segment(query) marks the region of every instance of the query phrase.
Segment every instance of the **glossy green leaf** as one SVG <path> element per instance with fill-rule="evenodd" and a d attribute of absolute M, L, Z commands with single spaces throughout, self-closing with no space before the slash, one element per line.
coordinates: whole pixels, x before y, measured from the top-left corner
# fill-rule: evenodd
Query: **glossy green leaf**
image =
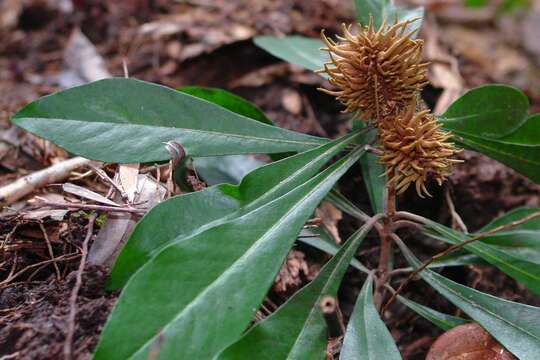
<path fill-rule="evenodd" d="M 464 324 L 468 322 L 468 321 L 462 318 L 446 314 L 435 310 L 428 307 L 415 302 L 406 298 L 402 296 L 398 295 L 397 297 L 399 301 L 424 318 L 440 328 L 445 331 L 446 331 L 456 326 Z"/>
<path fill-rule="evenodd" d="M 213 88 L 193 86 L 179 87 L 177 90 L 185 93 L 208 101 L 221 106 L 233 112 L 266 124 L 274 125 L 273 121 L 268 118 L 257 106 L 239 96 L 225 90 L 217 88 Z"/>
<path fill-rule="evenodd" d="M 323 64 L 329 60 L 328 54 L 320 50 L 325 46 L 322 40 L 293 35 L 284 37 L 264 36 L 255 37 L 254 42 L 257 46 L 272 54 L 272 55 L 285 61 L 313 71 L 318 70 L 323 68 Z"/>
<path fill-rule="evenodd" d="M 440 258 L 432 262 L 427 268 L 439 268 L 457 266 L 477 265 L 481 264 L 484 265 L 487 263 L 478 256 L 466 253 L 462 254 L 458 252 L 455 254 L 451 254 L 445 257 Z"/>
<path fill-rule="evenodd" d="M 451 130 L 463 136 L 470 135 L 475 137 L 491 139 L 499 139 L 512 133 L 522 126 L 527 119 L 527 115 L 529 103 L 527 97 L 519 90 L 513 87 L 505 85 L 486 85 L 478 87 L 467 92 L 462 96 L 450 105 L 447 111 L 441 116 L 440 120 L 446 129 Z"/>
<path fill-rule="evenodd" d="M 457 283 L 429 270 L 424 270 L 419 275 L 442 295 L 463 311 L 484 328 L 504 346 L 521 360 L 536 360 L 540 351 L 540 308 L 509 301 L 489 295 Z M 399 239 L 397 242 L 411 266 L 418 267 L 422 264 Z"/>
<path fill-rule="evenodd" d="M 391 23 L 396 19 L 399 21 L 417 18 L 423 18 L 424 10 L 422 7 L 408 8 L 394 5 L 392 1 L 388 0 L 354 0 L 358 22 L 364 25 L 368 24 L 370 16 L 372 16 L 374 25 L 377 30 L 385 19 L 387 23 Z M 411 31 L 419 28 L 421 24 L 421 20 L 411 25 L 407 30 Z"/>
<path fill-rule="evenodd" d="M 480 257 L 489 263 L 497 267 L 504 272 L 518 281 L 526 287 L 537 294 L 540 294 L 540 264 L 531 261 L 525 258 L 519 257 L 501 250 L 499 247 L 492 246 L 481 241 L 476 241 L 464 246 L 464 249 Z M 469 239 L 469 236 L 434 222 L 429 222 L 426 226 L 425 233 L 430 236 L 439 240 L 452 244 L 457 244 Z"/>
<path fill-rule="evenodd" d="M 148 162 L 166 160 L 170 157 L 163 144 L 169 141 L 175 141 L 181 144 L 189 156 L 205 156 L 256 153 L 271 153 L 307 150 L 327 141 L 326 140 L 290 131 L 258 122 L 196 97 L 162 86 L 132 79 L 115 78 L 102 80 L 47 96 L 35 101 L 16 113 L 12 120 L 14 124 L 55 143 L 70 152 L 92 159 L 119 163 Z"/>
<path fill-rule="evenodd" d="M 510 167 L 528 177 L 535 182 L 540 183 L 540 131 L 539 114 L 526 118 L 524 124 L 510 134 L 498 139 L 490 139 L 472 135 L 458 130 L 454 131 L 454 140 L 461 145 L 484 154 Z"/>
<path fill-rule="evenodd" d="M 384 202 L 386 178 L 383 174 L 385 170 L 383 165 L 379 162 L 379 157 L 371 153 L 368 153 L 359 160 L 361 167 L 364 183 L 366 187 L 373 213 L 380 213 L 384 212 Z M 377 130 L 372 130 L 367 133 L 362 134 L 359 140 L 362 143 L 370 143 L 377 135 Z M 366 125 L 364 121 L 359 120 L 353 122 L 353 129 L 362 128 Z"/>
<path fill-rule="evenodd" d="M 242 215 L 256 207 L 273 200 L 300 185 L 312 177 L 331 159 L 349 143 L 359 136 L 356 132 L 325 145 L 267 165 L 255 170 L 244 178 L 240 185 L 236 186 L 225 184 L 210 187 L 201 191 L 174 197 L 151 209 L 135 227 L 128 241 L 116 261 L 111 273 L 108 286 L 113 289 L 123 286 L 130 276 L 160 250 L 178 236 L 187 236 L 195 234 L 234 218 Z"/>
<path fill-rule="evenodd" d="M 518 207 L 493 220 L 482 228 L 479 232 L 485 232 L 493 229 L 499 226 L 507 224 L 517 220 L 519 220 L 536 212 L 540 211 L 540 208 L 534 207 Z M 515 227 L 512 227 L 510 231 L 518 229 L 521 230 L 540 230 L 540 218 L 536 218 L 528 221 Z"/>
<path fill-rule="evenodd" d="M 251 328 L 240 340 L 229 347 L 219 358 L 220 360 L 253 359 L 253 354 L 258 354 L 256 358 L 262 360 L 287 359 L 304 360 L 326 359 L 327 337 L 327 328 L 324 318 L 320 311 L 320 302 L 324 296 L 331 296 L 336 297 L 341 280 L 358 247 L 371 228 L 372 223 L 363 227 L 349 238 L 342 246 L 337 253 L 322 269 L 314 280 L 290 298 L 287 302 L 271 315 Z"/>
<path fill-rule="evenodd" d="M 304 223 L 334 184 L 362 154 L 362 150 L 357 150 L 342 158 L 314 177 L 287 193 L 234 219 L 190 236 L 179 236 L 150 260 L 129 280 L 113 310 L 103 331 L 93 359 L 147 359 L 151 349 L 159 344 L 159 359 L 183 358 L 188 359 L 210 359 L 239 338 L 249 324 Z"/>
<path fill-rule="evenodd" d="M 485 237 L 481 239 L 482 242 L 490 245 L 508 254 L 518 257 L 526 259 L 540 265 L 540 218 L 536 218 L 514 227 L 496 233 Z M 513 210 L 494 220 L 478 231 L 484 232 L 495 228 L 502 225 L 508 224 L 514 221 L 519 220 L 527 216 L 540 211 L 540 208 L 536 208 L 520 207 Z"/>
<path fill-rule="evenodd" d="M 503 143 L 535 147 L 540 147 L 540 114 L 535 114 L 528 117 L 522 126 L 521 126 L 513 132 L 508 135 L 497 140 Z"/>
<path fill-rule="evenodd" d="M 527 177 L 536 183 L 540 183 L 540 146 L 533 147 L 515 144 L 509 144 L 494 140 L 489 140 L 455 132 L 453 139 L 460 145 L 484 154 L 502 163 Z"/>
<path fill-rule="evenodd" d="M 355 307 L 347 328 L 342 347 L 340 356 L 340 360 L 378 360 L 382 359 L 389 360 L 396 360 L 401 359 L 398 349 L 390 333 L 383 322 L 379 317 L 378 312 L 373 303 L 372 286 L 373 279 L 370 275 L 366 280 L 356 302 Z"/>
<path fill-rule="evenodd" d="M 238 184 L 248 173 L 265 164 L 265 162 L 258 160 L 251 156 L 245 155 L 228 155 L 226 156 L 193 158 L 193 166 L 198 175 L 204 180 L 207 185 L 214 185 L 222 183 Z"/>

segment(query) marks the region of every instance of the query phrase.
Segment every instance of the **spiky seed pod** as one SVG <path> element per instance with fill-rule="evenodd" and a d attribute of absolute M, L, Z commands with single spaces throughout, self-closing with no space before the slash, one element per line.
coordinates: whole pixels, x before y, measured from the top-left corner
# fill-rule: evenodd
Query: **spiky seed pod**
<path fill-rule="evenodd" d="M 330 60 L 320 71 L 328 74 L 330 83 L 335 86 L 337 90 L 319 89 L 335 97 L 346 107 L 345 112 L 356 112 L 364 120 L 376 120 L 389 115 L 399 113 L 410 104 L 421 89 L 427 84 L 426 73 L 427 63 L 421 63 L 423 40 L 415 40 L 411 37 L 416 31 L 406 32 L 408 25 L 417 19 L 395 23 L 387 29 L 384 22 L 377 31 L 374 30 L 372 20 L 355 35 L 351 33 L 351 28 L 343 25 L 343 35 L 338 37 L 338 43 L 326 37 L 323 32 L 322 37 L 328 48 L 321 49 L 330 53 Z"/>
<path fill-rule="evenodd" d="M 384 153 L 379 159 L 386 167 L 386 174 L 389 178 L 388 182 L 395 184 L 398 195 L 403 192 L 414 182 L 417 193 L 422 198 L 424 194 L 431 196 L 427 190 L 425 184 L 429 176 L 435 179 L 439 185 L 451 174 L 453 164 L 462 161 L 451 158 L 460 150 L 455 148 L 453 143 L 446 141 L 451 137 L 450 133 L 440 130 L 441 124 L 437 122 L 428 110 L 418 111 L 412 106 L 400 115 L 382 119 L 378 124 L 380 140 L 380 144 Z"/>

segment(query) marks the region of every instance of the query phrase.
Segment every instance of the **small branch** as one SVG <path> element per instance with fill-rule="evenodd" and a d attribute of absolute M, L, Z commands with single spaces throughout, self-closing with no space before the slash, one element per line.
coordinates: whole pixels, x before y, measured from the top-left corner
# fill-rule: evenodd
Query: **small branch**
<path fill-rule="evenodd" d="M 436 260 L 440 258 L 448 255 L 454 251 L 462 248 L 467 245 L 479 240 L 485 237 L 496 233 L 522 224 L 529 221 L 540 217 L 540 211 L 538 211 L 522 218 L 506 224 L 501 225 L 490 230 L 476 235 L 465 241 L 452 245 L 445 250 L 436 254 L 426 261 L 419 267 L 409 274 L 409 275 L 401 284 L 396 291 L 388 301 L 383 308 L 383 310 L 387 309 L 390 304 L 394 301 L 397 296 L 419 273 L 425 269 Z M 392 236 L 396 241 L 403 242 L 397 235 L 393 234 Z"/>
<path fill-rule="evenodd" d="M 332 296 L 324 296 L 320 301 L 319 305 L 322 314 L 327 324 L 330 338 L 337 338 L 345 333 L 345 327 L 343 321 L 343 317 L 336 298 Z"/>
<path fill-rule="evenodd" d="M 143 214 L 149 210 L 145 209 L 120 207 L 101 205 L 85 204 L 81 204 L 62 202 L 52 202 L 46 201 L 43 203 L 43 207 L 54 208 L 52 209 L 85 210 L 97 211 L 116 212 L 128 213 Z"/>
<path fill-rule="evenodd" d="M 95 220 L 97 219 L 97 214 L 93 214 L 89 219 L 87 233 L 82 246 L 80 263 L 77 271 L 75 284 L 70 295 L 69 303 L 70 305 L 70 310 L 67 321 L 67 328 L 65 342 L 63 348 L 64 360 L 70 360 L 72 357 L 72 345 L 75 328 L 75 321 L 77 310 L 77 305 L 76 303 L 78 295 L 82 282 L 82 276 L 86 264 L 86 260 L 88 253 L 88 245 L 91 238 L 92 238 Z"/>
<path fill-rule="evenodd" d="M 45 239 L 49 254 L 52 260 L 53 258 L 54 260 L 54 254 L 51 243 L 46 230 L 42 222 L 40 220 L 39 225 L 39 226 Z M 60 271 L 56 262 L 52 262 L 55 269 L 57 280 L 59 281 L 61 277 L 60 272 Z"/>
<path fill-rule="evenodd" d="M 465 233 L 469 233 L 467 227 L 460 216 L 455 209 L 455 208 L 450 192 L 450 188 L 448 185 L 445 190 L 445 195 L 449 210 L 452 220 L 452 227 L 456 229 L 460 230 Z"/>
<path fill-rule="evenodd" d="M 80 157 L 75 157 L 53 165 L 49 167 L 18 179 L 14 182 L 0 188 L 0 202 L 4 205 L 8 205 L 13 203 L 37 189 L 45 186 L 49 184 L 59 182 L 67 178 L 73 170 L 91 163 L 91 160 Z"/>

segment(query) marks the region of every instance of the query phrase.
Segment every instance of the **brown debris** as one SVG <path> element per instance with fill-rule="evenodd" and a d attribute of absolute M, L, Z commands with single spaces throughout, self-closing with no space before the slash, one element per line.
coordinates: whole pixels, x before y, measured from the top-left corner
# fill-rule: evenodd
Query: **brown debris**
<path fill-rule="evenodd" d="M 273 286 L 273 290 L 279 293 L 285 292 L 292 288 L 298 288 L 304 281 L 304 279 L 310 275 L 309 267 L 305 259 L 305 254 L 297 250 L 291 250 L 288 255 L 276 278 Z"/>
<path fill-rule="evenodd" d="M 457 326 L 446 332 L 438 338 L 432 346 L 425 360 L 513 360 L 517 359 L 479 325 L 474 323 Z"/>

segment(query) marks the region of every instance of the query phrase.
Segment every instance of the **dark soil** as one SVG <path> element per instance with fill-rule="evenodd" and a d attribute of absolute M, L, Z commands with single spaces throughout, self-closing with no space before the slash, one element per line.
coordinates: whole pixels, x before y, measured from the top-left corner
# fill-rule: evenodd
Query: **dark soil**
<path fill-rule="evenodd" d="M 12 355 L 11 359 L 61 359 L 67 323 L 66 319 L 70 310 L 69 303 L 70 294 L 74 284 L 75 272 L 71 272 L 64 280 L 58 281 L 53 277 L 36 285 L 30 284 L 21 284 L 10 287 L 0 293 L 0 356 Z M 104 290 L 104 283 L 107 273 L 105 269 L 94 267 L 89 267 L 85 271 L 77 302 L 77 318 L 74 335 L 73 352 L 73 359 L 85 359 L 89 358 L 98 340 L 99 334 L 116 299 L 117 295 Z"/>

